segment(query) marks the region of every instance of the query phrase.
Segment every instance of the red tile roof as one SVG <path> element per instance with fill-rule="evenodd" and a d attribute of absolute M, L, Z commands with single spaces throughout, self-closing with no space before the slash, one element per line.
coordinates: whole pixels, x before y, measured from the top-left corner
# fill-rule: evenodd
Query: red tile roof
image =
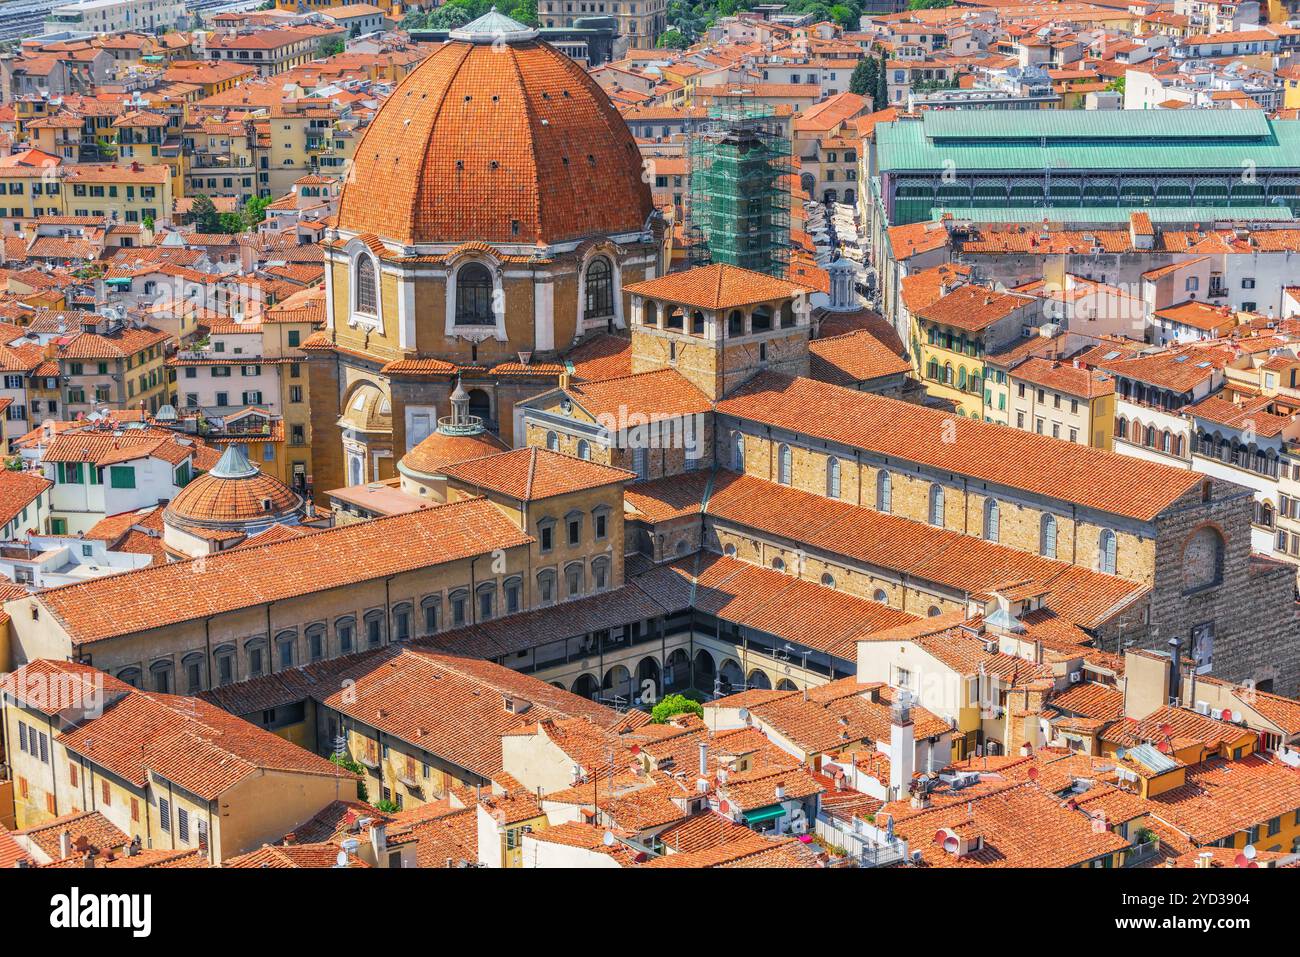
<path fill-rule="evenodd" d="M 496 506 L 482 499 L 470 499 L 418 511 L 335 528 L 302 537 L 204 557 L 202 588 L 196 588 L 191 562 L 177 562 L 46 590 L 33 598 L 57 618 L 76 645 L 209 616 L 282 599 L 531 543 L 534 539 L 517 529 Z M 340 555 L 349 555 L 349 561 L 338 561 Z"/>
<path fill-rule="evenodd" d="M 766 371 L 717 404 L 720 413 L 789 430 L 816 439 L 831 440 L 893 458 L 1126 517 L 1150 521 L 1201 482 L 1201 476 L 1186 471 L 1088 447 L 1061 442 L 1022 431 L 953 416 L 945 412 L 801 378 Z M 1095 481 L 1098 474 L 1111 476 L 1105 483 Z"/>
<path fill-rule="evenodd" d="M 445 466 L 441 471 L 450 478 L 475 488 L 501 494 L 522 501 L 532 501 L 636 479 L 634 472 L 602 465 L 544 449 L 527 447 Z"/>
<path fill-rule="evenodd" d="M 670 273 L 660 277 L 625 286 L 624 291 L 635 295 L 701 309 L 718 310 L 796 297 L 807 294 L 809 287 L 729 264 L 713 264 Z"/>

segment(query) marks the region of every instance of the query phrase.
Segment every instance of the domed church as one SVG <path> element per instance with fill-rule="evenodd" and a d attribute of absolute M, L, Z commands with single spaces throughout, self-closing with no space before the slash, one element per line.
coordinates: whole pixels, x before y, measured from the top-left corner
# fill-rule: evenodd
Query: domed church
<path fill-rule="evenodd" d="M 663 224 L 653 205 L 639 150 L 622 117 L 584 69 L 544 42 L 534 30 L 494 11 L 457 30 L 396 87 L 364 133 L 343 189 L 336 222 L 325 235 L 327 329 L 305 343 L 311 352 L 315 486 L 321 489 L 391 478 L 401 457 L 434 432 L 460 377 L 472 414 L 512 445 L 514 403 L 554 386 L 564 368 L 558 357 L 589 333 L 625 329 L 631 301 L 623 288 L 663 273 Z"/>

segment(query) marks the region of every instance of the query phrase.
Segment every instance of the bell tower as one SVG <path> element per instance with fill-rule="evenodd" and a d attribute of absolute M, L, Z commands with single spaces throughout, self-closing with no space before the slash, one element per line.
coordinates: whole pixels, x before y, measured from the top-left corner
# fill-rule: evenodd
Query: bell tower
<path fill-rule="evenodd" d="M 810 287 L 728 264 L 712 264 L 669 274 L 625 287 L 632 298 L 632 369 L 634 373 L 673 367 L 712 400 L 720 399 L 759 372 L 769 369 L 800 377 L 809 375 Z"/>

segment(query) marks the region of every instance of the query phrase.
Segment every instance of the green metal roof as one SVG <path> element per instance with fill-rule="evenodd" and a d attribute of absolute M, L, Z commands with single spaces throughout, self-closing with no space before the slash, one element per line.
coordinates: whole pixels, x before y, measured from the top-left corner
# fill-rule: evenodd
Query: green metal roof
<path fill-rule="evenodd" d="M 1018 139 L 1029 138 L 1082 138 L 1112 140 L 1127 138 L 1154 139 L 1220 137 L 1256 137 L 1269 135 L 1268 117 L 1261 111 L 1199 110 L 1177 111 L 989 110 L 978 116 L 970 111 L 924 111 L 921 122 L 928 138 Z"/>
<path fill-rule="evenodd" d="M 1087 171 L 1141 172 L 1210 170 L 1237 171 L 1249 160 L 1257 171 L 1300 170 L 1300 120 L 1270 120 L 1258 111 L 1193 111 L 926 111 L 921 119 L 901 119 L 876 126 L 879 171 L 936 173 L 953 167 L 958 174 L 979 171 L 1011 172 L 1052 170 L 1064 174 Z"/>
<path fill-rule="evenodd" d="M 1138 207 L 1079 207 L 1075 206 L 974 208 L 968 207 L 932 207 L 930 218 L 936 220 L 949 213 L 954 219 L 982 223 L 1038 223 L 1045 219 L 1060 223 L 1086 223 L 1127 225 L 1131 212 L 1146 211 L 1153 223 L 1202 224 L 1225 221 L 1287 221 L 1297 218 L 1291 207 L 1277 205 L 1236 207 L 1213 206 L 1171 207 L 1146 206 Z"/>

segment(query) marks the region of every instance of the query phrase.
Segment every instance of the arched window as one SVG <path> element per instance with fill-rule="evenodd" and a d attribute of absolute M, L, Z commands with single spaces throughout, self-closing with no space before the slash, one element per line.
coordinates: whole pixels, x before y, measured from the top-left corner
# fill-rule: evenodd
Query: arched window
<path fill-rule="evenodd" d="M 401 641 L 409 640 L 412 632 L 412 619 L 413 607 L 410 602 L 403 602 L 395 605 L 392 610 L 394 640 Z"/>
<path fill-rule="evenodd" d="M 583 593 L 584 575 L 585 570 L 582 563 L 572 563 L 565 568 L 565 575 L 566 597 L 572 598 L 579 596 Z"/>
<path fill-rule="evenodd" d="M 536 577 L 539 602 L 544 605 L 553 603 L 556 599 L 555 591 L 556 577 L 554 570 L 547 569 L 538 573 Z"/>
<path fill-rule="evenodd" d="M 518 577 L 513 577 L 503 581 L 502 588 L 504 606 L 503 610 L 505 614 L 513 614 L 519 612 L 522 607 L 522 579 Z"/>
<path fill-rule="evenodd" d="M 469 616 L 469 594 L 467 589 L 460 588 L 449 592 L 448 598 L 449 613 L 452 627 L 458 628 L 467 624 Z"/>
<path fill-rule="evenodd" d="M 204 684 L 205 659 L 201 653 L 191 653 L 182 658 L 181 667 L 185 680 L 185 693 L 193 695 L 203 690 Z"/>
<path fill-rule="evenodd" d="M 493 287 L 492 274 L 482 263 L 471 262 L 460 268 L 456 276 L 455 324 L 495 324 L 495 315 L 492 307 Z"/>
<path fill-rule="evenodd" d="M 475 591 L 477 605 L 478 621 L 487 621 L 496 616 L 496 598 L 497 586 L 495 582 L 485 582 L 477 587 Z"/>
<path fill-rule="evenodd" d="M 171 662 L 166 660 L 153 663 L 150 667 L 152 686 L 154 690 L 165 694 L 172 693 L 173 666 Z"/>
<path fill-rule="evenodd" d="M 877 474 L 876 491 L 876 506 L 878 511 L 888 514 L 892 511 L 892 474 L 886 470 L 882 470 Z"/>
<path fill-rule="evenodd" d="M 1044 514 L 1041 521 L 1040 538 L 1040 553 L 1045 557 L 1055 559 L 1057 555 L 1057 523 L 1055 517 L 1050 514 Z"/>
<path fill-rule="evenodd" d="M 1145 432 L 1145 445 L 1150 448 L 1156 448 L 1156 430 L 1154 425 L 1147 425 Z"/>
<path fill-rule="evenodd" d="M 292 668 L 295 663 L 295 650 L 297 634 L 293 631 L 284 631 L 277 635 L 275 641 L 275 651 L 278 662 L 277 668 L 282 669 Z"/>
<path fill-rule="evenodd" d="M 966 368 L 963 366 L 958 369 L 957 387 L 961 390 L 965 391 L 967 387 L 967 373 Z"/>
<path fill-rule="evenodd" d="M 585 303 L 584 318 L 589 319 L 606 317 L 614 315 L 613 276 L 612 268 L 609 260 L 602 256 L 593 259 L 587 267 L 585 281 Z"/>
<path fill-rule="evenodd" d="M 1103 529 L 1099 536 L 1098 555 L 1098 570 L 1106 574 L 1116 574 L 1117 542 L 1115 533 L 1109 529 Z"/>
<path fill-rule="evenodd" d="M 434 634 L 441 628 L 441 597 L 436 595 L 424 598 L 421 602 L 424 634 Z"/>
<path fill-rule="evenodd" d="M 356 312 L 372 316 L 377 316 L 377 273 L 374 259 L 368 254 L 362 253 L 355 259 L 353 280 L 355 291 Z"/>
<path fill-rule="evenodd" d="M 610 561 L 604 557 L 599 557 L 592 560 L 591 565 L 592 585 L 593 591 L 603 591 L 609 586 L 610 568 Z"/>
<path fill-rule="evenodd" d="M 305 633 L 309 658 L 312 663 L 322 660 L 325 656 L 326 629 L 324 624 L 317 623 L 307 627 Z"/>
<path fill-rule="evenodd" d="M 1119 416 L 1116 420 L 1115 427 L 1116 438 L 1126 439 L 1128 434 L 1128 422 L 1127 418 L 1123 416 Z"/>
<path fill-rule="evenodd" d="M 133 687 L 137 688 L 141 688 L 141 672 L 139 668 L 133 667 L 129 667 L 118 673 L 117 678 L 123 682 Z"/>
<path fill-rule="evenodd" d="M 782 484 L 787 485 L 791 485 L 792 463 L 792 452 L 788 445 L 782 444 L 779 449 L 779 470 L 778 481 Z"/>
<path fill-rule="evenodd" d="M 734 543 L 728 543 L 723 550 L 724 555 L 728 557 L 734 557 L 736 554 L 736 547 Z"/>
<path fill-rule="evenodd" d="M 551 451 L 558 451 L 558 435 L 552 431 L 546 433 L 546 448 Z"/>
<path fill-rule="evenodd" d="M 1171 452 L 1172 438 L 1170 430 L 1166 429 L 1161 432 L 1161 442 L 1160 447 L 1161 451 L 1167 453 Z"/>
<path fill-rule="evenodd" d="M 985 503 L 984 518 L 984 539 L 993 542 L 999 541 L 1000 523 L 1000 514 L 999 505 L 996 499 L 988 498 Z"/>
<path fill-rule="evenodd" d="M 888 603 L 888 594 L 882 589 L 876 589 L 873 594 L 873 600 L 879 603 Z"/>
<path fill-rule="evenodd" d="M 944 490 L 942 486 L 937 484 L 932 484 L 929 493 L 929 524 L 939 527 L 944 527 L 945 521 L 945 511 Z"/>
<path fill-rule="evenodd" d="M 828 458 L 827 467 L 827 475 L 826 479 L 827 487 L 827 496 L 836 499 L 840 498 L 841 490 L 841 475 L 840 464 L 837 458 L 833 457 Z"/>
<path fill-rule="evenodd" d="M 772 559 L 771 566 L 775 571 L 784 571 L 786 566 L 784 560 L 779 556 Z"/>
<path fill-rule="evenodd" d="M 264 637 L 257 637 L 246 642 L 244 650 L 248 666 L 247 674 L 248 678 L 260 677 L 265 673 L 266 663 L 267 642 Z"/>
<path fill-rule="evenodd" d="M 585 440 L 580 440 L 577 445 L 577 456 L 584 460 L 590 460 L 590 448 L 589 443 Z"/>
<path fill-rule="evenodd" d="M 821 577 L 820 581 L 823 586 L 831 588 L 835 588 L 835 578 L 829 573 L 824 573 Z"/>
<path fill-rule="evenodd" d="M 734 470 L 743 474 L 745 470 L 745 446 L 743 433 L 737 431 L 733 433 L 732 463 Z"/>
<path fill-rule="evenodd" d="M 339 653 L 345 655 L 354 652 L 355 634 L 355 619 L 350 615 L 336 620 L 334 627 L 339 647 Z"/>
<path fill-rule="evenodd" d="M 927 614 L 928 617 L 937 617 L 942 613 L 940 607 L 931 605 L 928 609 Z"/>
<path fill-rule="evenodd" d="M 368 647 L 377 647 L 384 642 L 385 630 L 384 612 L 380 610 L 374 610 L 365 614 L 363 621 L 365 640 Z"/>

